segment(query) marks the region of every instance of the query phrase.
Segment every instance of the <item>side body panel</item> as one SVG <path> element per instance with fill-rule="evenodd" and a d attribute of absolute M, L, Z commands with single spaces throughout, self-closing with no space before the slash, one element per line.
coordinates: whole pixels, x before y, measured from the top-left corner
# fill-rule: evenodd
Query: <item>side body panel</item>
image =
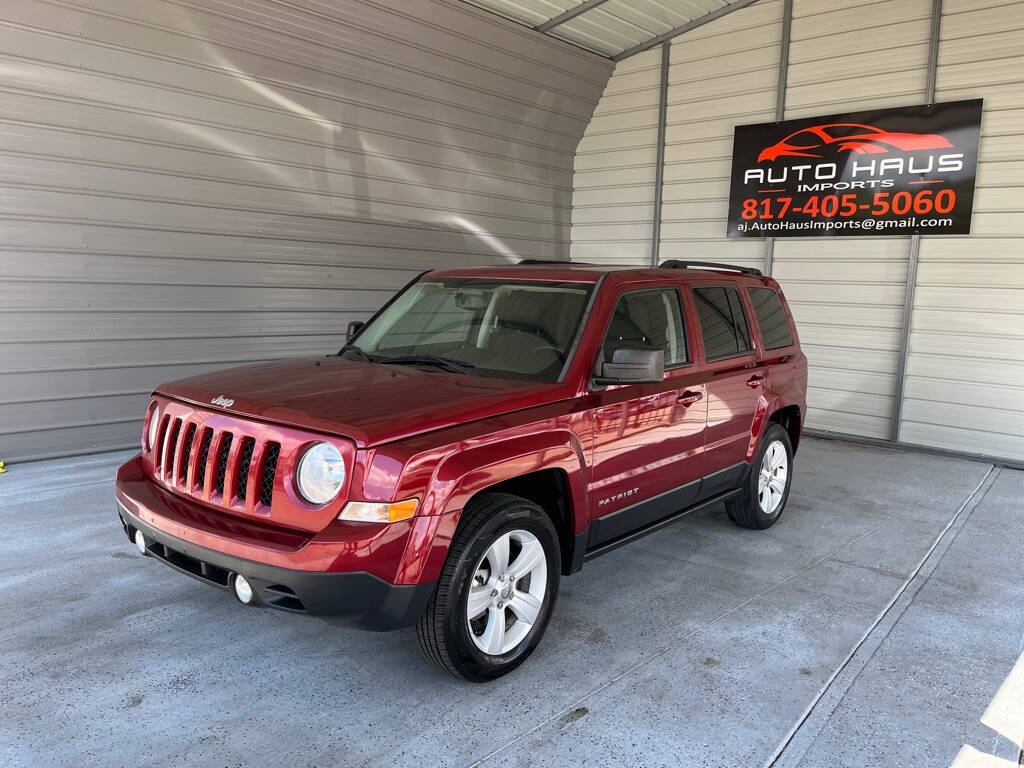
<path fill-rule="evenodd" d="M 767 367 L 760 354 L 759 340 L 751 324 L 754 349 L 747 353 L 719 360 L 707 361 L 699 321 L 697 320 L 696 340 L 699 347 L 699 364 L 707 383 L 707 428 L 705 437 L 703 497 L 708 497 L 733 487 L 748 457 L 748 450 L 758 403 L 767 381 Z M 725 277 L 698 283 L 710 287 L 724 286 L 739 289 L 748 321 L 752 313 L 739 282 Z M 696 304 L 691 290 L 699 284 L 693 282 L 686 290 L 687 300 L 693 314 L 697 318 Z"/>
<path fill-rule="evenodd" d="M 591 377 L 587 376 L 586 408 L 593 413 L 594 431 L 590 493 L 590 517 L 593 522 L 587 544 L 593 546 L 617 537 L 651 521 L 633 509 L 637 502 L 671 492 L 673 505 L 685 506 L 696 499 L 703 470 L 703 451 L 707 406 L 706 391 L 701 374 L 693 363 L 693 348 L 689 309 L 682 303 L 682 318 L 689 345 L 689 363 L 668 369 L 662 382 L 601 387 L 593 384 Z M 601 315 L 592 317 L 598 331 L 591 346 L 582 351 L 591 371 L 602 346 L 611 314 L 619 297 L 632 291 L 662 288 L 680 290 L 679 280 L 664 278 L 659 280 L 625 283 L 610 295 Z"/>

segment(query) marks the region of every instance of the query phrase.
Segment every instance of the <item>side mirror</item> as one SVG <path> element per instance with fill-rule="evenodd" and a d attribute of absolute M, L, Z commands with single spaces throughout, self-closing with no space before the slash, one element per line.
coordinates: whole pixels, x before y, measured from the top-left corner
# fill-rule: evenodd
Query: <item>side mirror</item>
<path fill-rule="evenodd" d="M 352 321 L 347 325 L 346 338 L 346 342 L 351 340 L 366 323 L 363 321 Z"/>
<path fill-rule="evenodd" d="M 599 363 L 594 378 L 595 383 L 604 385 L 613 384 L 648 383 L 662 381 L 664 376 L 664 351 L 660 349 L 642 348 L 620 348 L 613 351 L 612 362 Z"/>

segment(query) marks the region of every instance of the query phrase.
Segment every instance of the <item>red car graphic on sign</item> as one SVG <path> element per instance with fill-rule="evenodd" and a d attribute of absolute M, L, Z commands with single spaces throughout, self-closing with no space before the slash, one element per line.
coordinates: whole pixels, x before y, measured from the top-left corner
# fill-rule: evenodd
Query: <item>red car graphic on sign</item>
<path fill-rule="evenodd" d="M 893 149 L 903 151 L 952 148 L 952 144 L 941 135 L 886 131 L 869 125 L 849 123 L 838 123 L 808 127 L 791 134 L 777 143 L 762 150 L 758 157 L 758 162 L 773 161 L 780 157 L 822 157 L 824 152 L 839 152 L 850 151 L 860 154 L 884 154 Z"/>

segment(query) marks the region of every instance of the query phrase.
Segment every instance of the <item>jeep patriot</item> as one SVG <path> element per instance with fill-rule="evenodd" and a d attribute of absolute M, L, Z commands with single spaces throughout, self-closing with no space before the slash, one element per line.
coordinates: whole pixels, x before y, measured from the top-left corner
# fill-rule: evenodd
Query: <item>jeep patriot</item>
<path fill-rule="evenodd" d="M 552 614 L 561 577 L 581 571 L 586 561 L 650 532 L 700 507 L 723 502 L 730 520 L 744 528 L 765 529 L 777 522 L 787 502 L 805 410 L 807 366 L 787 304 L 776 281 L 751 268 L 672 260 L 655 269 L 525 261 L 517 265 L 428 271 L 406 286 L 366 323 L 350 323 L 346 345 L 335 355 L 248 366 L 184 379 L 156 388 L 146 413 L 140 454 L 118 469 L 115 498 L 122 527 L 141 553 L 236 596 L 241 603 L 320 617 L 332 623 L 380 631 L 413 626 L 426 657 L 444 670 L 474 681 L 491 680 L 517 667 L 537 647 Z"/>

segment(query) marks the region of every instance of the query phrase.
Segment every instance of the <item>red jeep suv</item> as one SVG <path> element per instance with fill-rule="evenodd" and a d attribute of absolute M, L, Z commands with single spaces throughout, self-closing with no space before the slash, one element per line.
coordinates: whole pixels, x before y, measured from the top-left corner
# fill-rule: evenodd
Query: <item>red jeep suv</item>
<path fill-rule="evenodd" d="M 404 288 L 365 324 L 351 323 L 347 345 L 336 355 L 262 364 L 189 378 L 159 387 L 148 405 L 140 454 L 118 470 L 115 496 L 121 523 L 140 551 L 190 576 L 233 593 L 243 603 L 314 615 L 338 624 L 382 631 L 414 625 L 424 653 L 438 667 L 476 682 L 497 677 L 520 665 L 538 644 L 550 618 L 562 576 L 577 572 L 591 559 L 704 506 L 721 502 L 736 525 L 760 529 L 774 525 L 785 507 L 805 409 L 807 364 L 779 284 L 751 268 L 675 260 L 650 269 L 525 261 L 515 266 L 427 271 Z"/>

